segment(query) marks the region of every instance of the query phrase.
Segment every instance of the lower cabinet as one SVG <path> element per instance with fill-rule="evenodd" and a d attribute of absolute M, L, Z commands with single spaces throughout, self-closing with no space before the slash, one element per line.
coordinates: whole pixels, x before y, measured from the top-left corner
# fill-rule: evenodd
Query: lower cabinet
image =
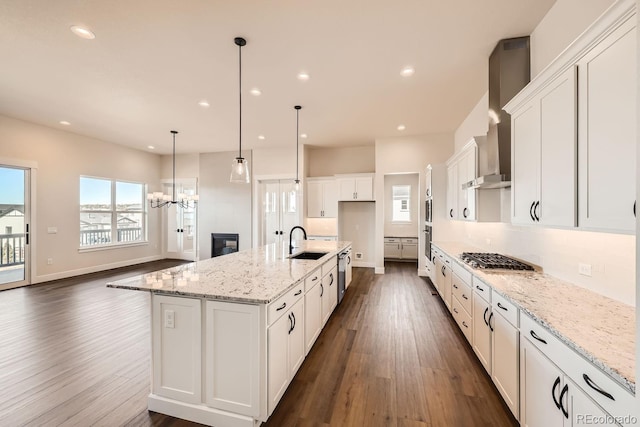
<path fill-rule="evenodd" d="M 492 328 L 492 346 L 491 350 L 492 358 L 492 379 L 498 390 L 515 417 L 519 419 L 519 332 L 516 326 L 512 325 L 507 319 L 494 308 L 492 314 L 490 324 Z"/>
<path fill-rule="evenodd" d="M 488 321 L 491 314 L 490 293 L 490 288 L 487 286 L 482 292 L 488 293 L 488 301 L 481 296 L 477 290 L 474 291 L 473 298 L 473 350 L 487 372 L 491 375 L 492 371 L 491 361 L 492 331 Z"/>
<path fill-rule="evenodd" d="M 325 324 L 331 315 L 337 305 L 338 293 L 338 285 L 337 266 L 336 266 L 322 278 L 321 286 L 322 314 L 322 324 Z"/>
<path fill-rule="evenodd" d="M 521 425 L 529 427 L 563 427 L 593 424 L 608 426 L 616 426 L 617 424 L 571 380 L 550 360 L 527 339 L 522 336 L 521 341 L 521 362 L 522 400 Z"/>
<path fill-rule="evenodd" d="M 322 330 L 323 321 L 322 305 L 323 289 L 322 282 L 317 282 L 306 292 L 305 297 L 305 352 L 307 355 Z"/>

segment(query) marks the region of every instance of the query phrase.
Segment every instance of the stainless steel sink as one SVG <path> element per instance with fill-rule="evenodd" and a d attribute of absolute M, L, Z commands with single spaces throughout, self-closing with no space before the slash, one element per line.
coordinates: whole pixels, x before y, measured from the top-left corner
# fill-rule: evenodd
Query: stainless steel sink
<path fill-rule="evenodd" d="M 317 260 L 321 258 L 329 252 L 301 252 L 301 253 L 294 255 L 293 255 L 288 258 L 293 259 L 316 260 Z"/>

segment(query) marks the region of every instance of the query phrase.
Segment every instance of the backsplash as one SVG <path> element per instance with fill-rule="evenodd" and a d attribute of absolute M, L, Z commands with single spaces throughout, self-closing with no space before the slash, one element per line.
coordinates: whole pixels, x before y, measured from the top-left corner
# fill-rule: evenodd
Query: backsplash
<path fill-rule="evenodd" d="M 601 294 L 629 305 L 635 306 L 635 236 L 574 230 L 553 229 L 538 227 L 515 226 L 508 223 L 465 223 L 456 221 L 455 228 L 459 229 L 466 243 L 473 245 L 487 251 L 501 253 L 515 257 L 542 267 L 545 273 Z M 579 273 L 580 263 L 586 269 L 591 268 L 591 277 Z"/>

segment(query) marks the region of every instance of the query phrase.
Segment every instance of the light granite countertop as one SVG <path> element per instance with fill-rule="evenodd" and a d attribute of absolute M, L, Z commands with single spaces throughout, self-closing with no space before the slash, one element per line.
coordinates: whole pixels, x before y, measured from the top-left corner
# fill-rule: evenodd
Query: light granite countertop
<path fill-rule="evenodd" d="M 309 275 L 317 268 L 352 244 L 347 241 L 296 241 L 295 254 L 305 251 L 328 253 L 318 260 L 289 259 L 288 243 L 268 245 L 253 249 L 246 250 L 129 278 L 107 283 L 108 287 L 133 290 L 149 291 L 157 293 L 258 304 L 266 304 L 276 299 Z"/>
<path fill-rule="evenodd" d="M 586 289 L 543 273 L 539 268 L 535 271 L 524 272 L 474 269 L 460 260 L 460 253 L 465 252 L 487 252 L 477 248 L 455 242 L 437 242 L 433 244 L 491 287 L 497 292 L 512 302 L 566 344 L 607 373 L 635 395 L 635 308 Z"/>

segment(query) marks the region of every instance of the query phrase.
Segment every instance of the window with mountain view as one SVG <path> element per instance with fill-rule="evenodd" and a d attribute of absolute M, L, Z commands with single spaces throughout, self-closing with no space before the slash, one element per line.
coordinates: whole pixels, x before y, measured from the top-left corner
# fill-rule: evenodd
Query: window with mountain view
<path fill-rule="evenodd" d="M 80 181 L 80 246 L 85 247 L 123 244 L 142 241 L 146 241 L 146 221 L 145 184 L 81 176 Z"/>

